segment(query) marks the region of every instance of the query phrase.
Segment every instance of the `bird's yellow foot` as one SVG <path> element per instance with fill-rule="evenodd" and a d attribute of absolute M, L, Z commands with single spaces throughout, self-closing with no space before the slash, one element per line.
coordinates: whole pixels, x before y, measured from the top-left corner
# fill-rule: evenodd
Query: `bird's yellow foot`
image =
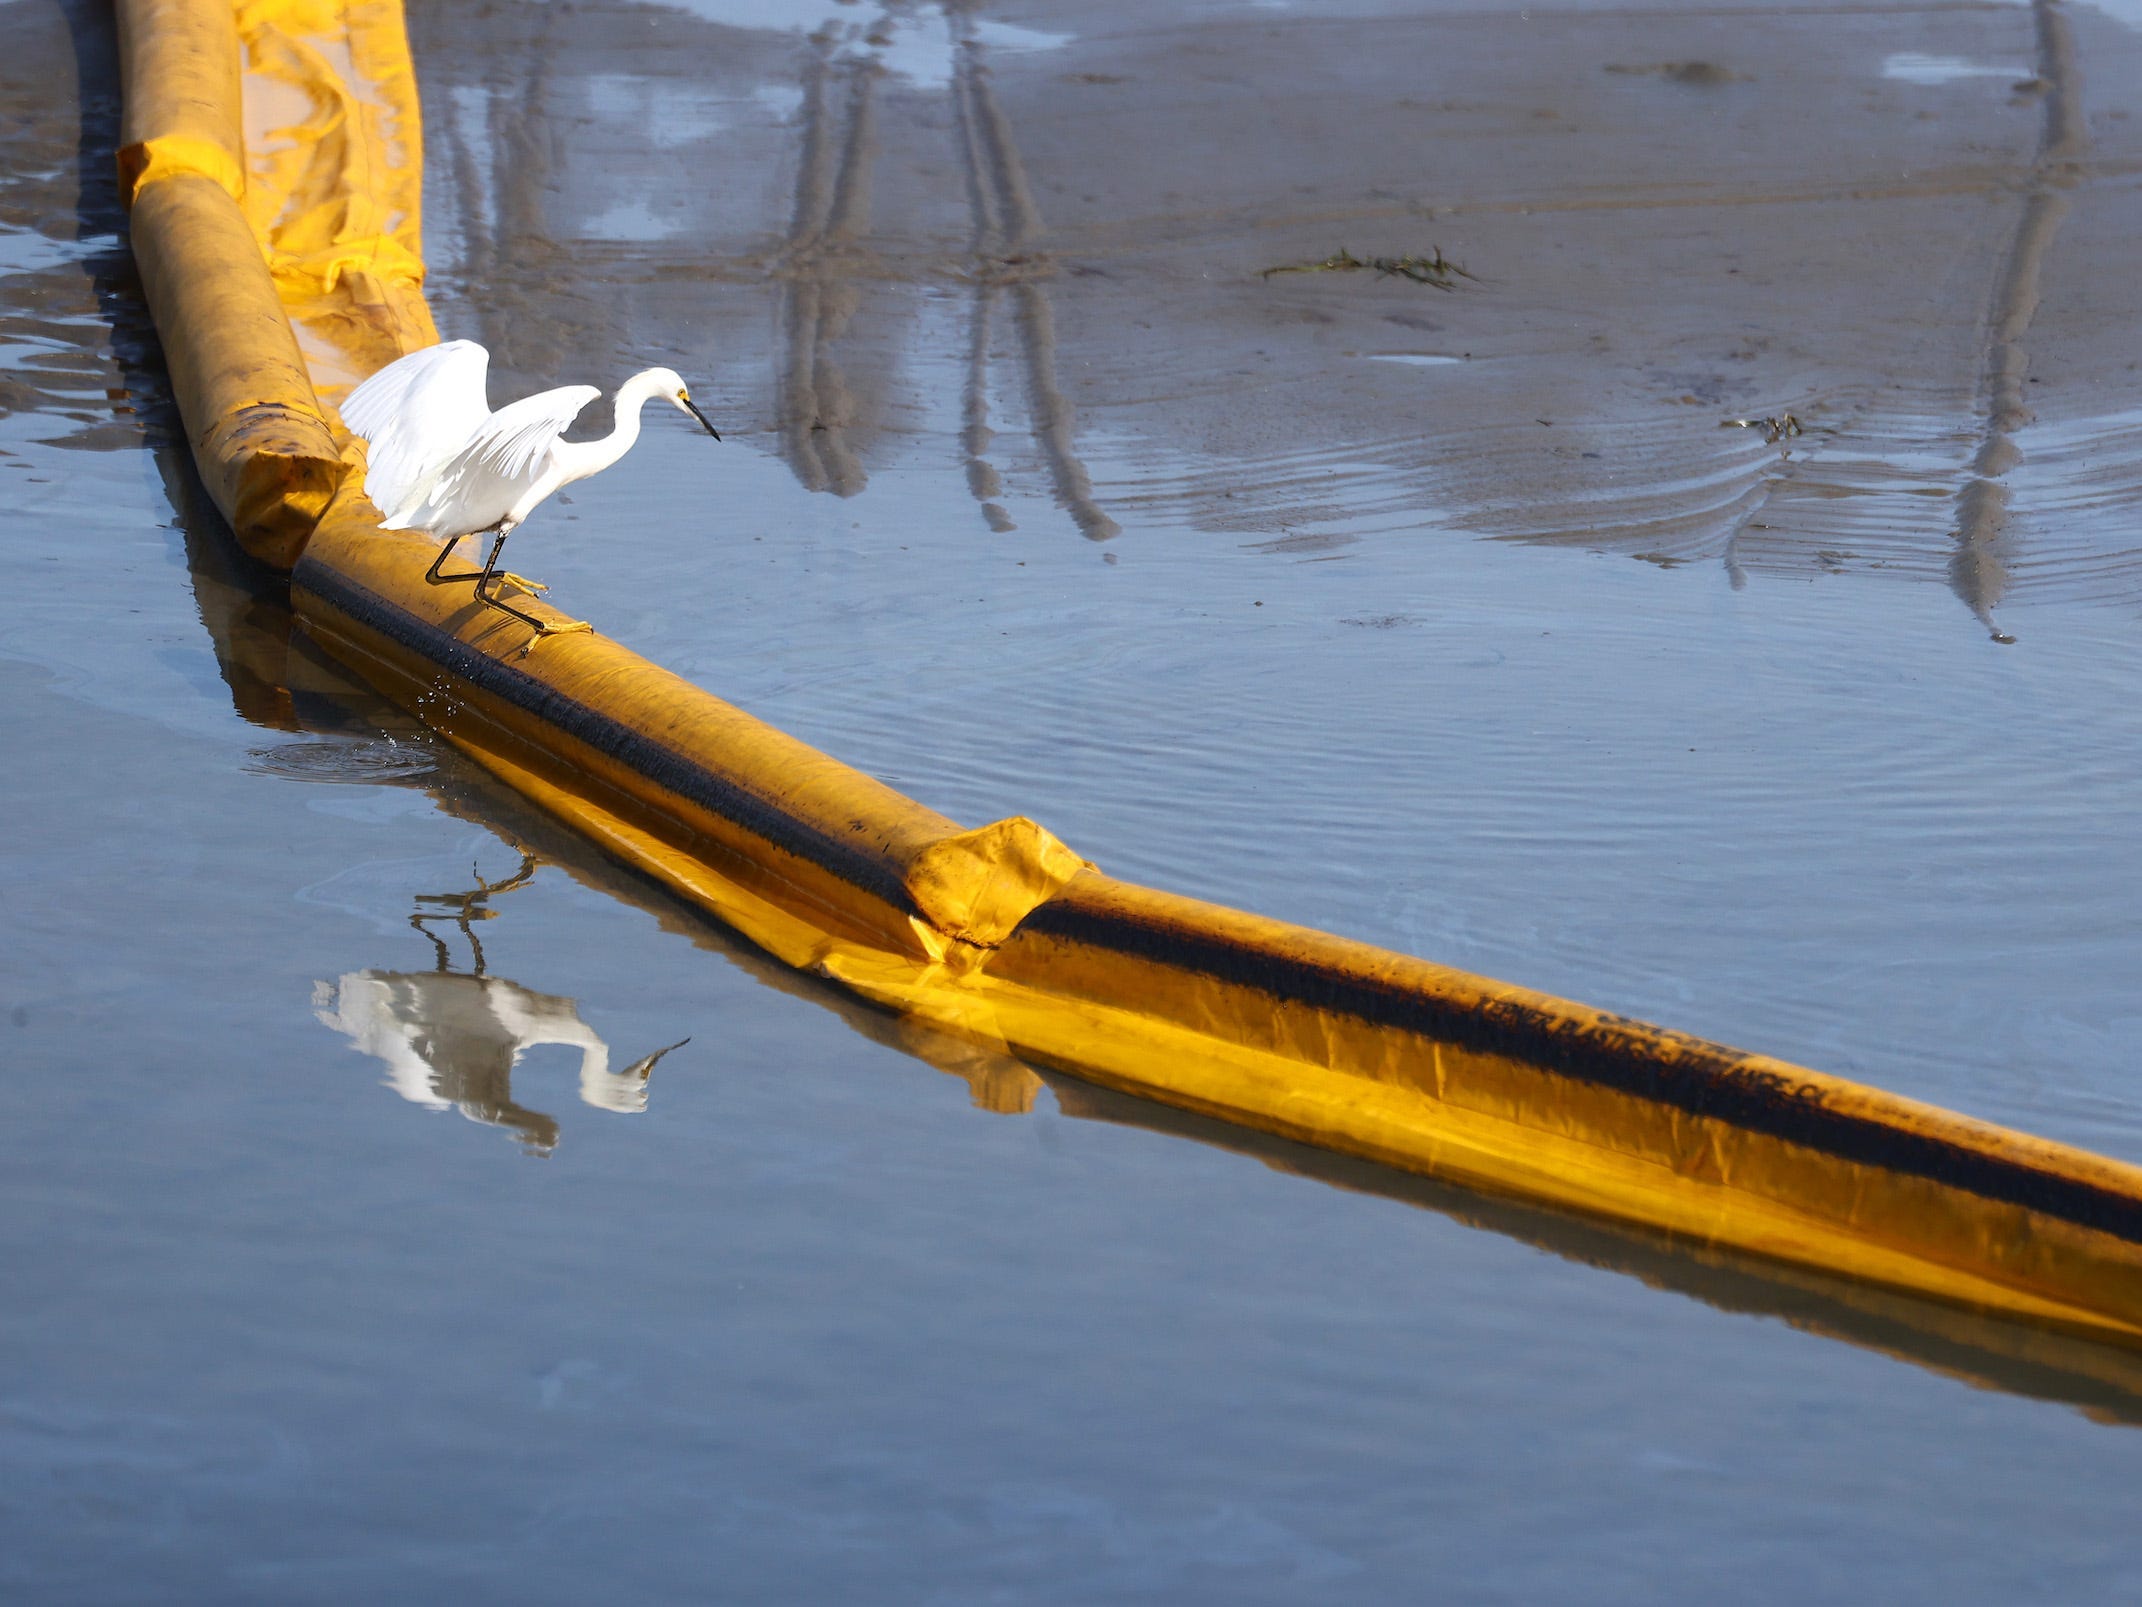
<path fill-rule="evenodd" d="M 592 632 L 593 626 L 585 621 L 573 620 L 553 624 L 546 622 L 539 625 L 523 649 L 520 656 L 525 657 L 541 642 L 551 636 Z"/>
<path fill-rule="evenodd" d="M 547 583 L 533 580 L 510 571 L 499 571 L 495 580 L 512 585 L 525 594 L 533 596 L 547 592 L 548 588 Z"/>

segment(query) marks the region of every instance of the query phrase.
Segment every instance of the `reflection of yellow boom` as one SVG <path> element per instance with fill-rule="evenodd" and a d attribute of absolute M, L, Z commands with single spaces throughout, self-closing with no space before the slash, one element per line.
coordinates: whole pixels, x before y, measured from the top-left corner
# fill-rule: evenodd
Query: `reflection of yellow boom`
<path fill-rule="evenodd" d="M 419 290 L 419 124 L 397 2 L 121 0 L 128 104 L 121 163 L 134 207 L 134 239 L 194 449 L 210 489 L 250 549 L 293 570 L 293 603 L 316 637 L 530 799 L 786 961 L 939 1030 L 1194 1112 L 1492 1191 L 1668 1230 L 1688 1243 L 1815 1267 L 2127 1343 L 2142 1342 L 2142 1170 L 1794 1067 L 1348 941 L 1114 881 L 1023 818 L 968 831 L 594 634 L 560 639 L 528 658 L 529 630 L 423 584 L 430 543 L 381 529 L 351 469 L 362 457 L 320 398 L 435 336 Z"/>

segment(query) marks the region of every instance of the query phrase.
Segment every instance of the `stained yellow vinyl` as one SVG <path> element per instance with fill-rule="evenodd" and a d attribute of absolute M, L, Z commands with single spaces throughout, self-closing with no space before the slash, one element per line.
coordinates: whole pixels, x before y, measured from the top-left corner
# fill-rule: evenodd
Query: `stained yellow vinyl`
<path fill-rule="evenodd" d="M 321 400 L 435 335 L 421 292 L 421 146 L 414 77 L 395 0 L 122 0 L 135 241 L 203 475 L 249 548 L 293 568 L 293 604 L 317 638 L 522 794 L 780 958 L 978 1047 L 1226 1121 L 1464 1184 L 1667 1231 L 1687 1243 L 1811 1267 L 2123 1343 L 2142 1343 L 2142 1170 L 1799 1068 L 1352 942 L 1113 880 L 1024 818 L 967 830 L 596 634 L 531 641 L 529 628 L 422 580 L 435 548 L 419 535 L 383 531 L 361 488 L 362 453 Z"/>

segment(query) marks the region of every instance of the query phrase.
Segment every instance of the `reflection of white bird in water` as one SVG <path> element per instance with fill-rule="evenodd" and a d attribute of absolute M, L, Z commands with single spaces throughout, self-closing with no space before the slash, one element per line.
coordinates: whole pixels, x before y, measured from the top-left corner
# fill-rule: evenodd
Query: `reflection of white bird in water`
<path fill-rule="evenodd" d="M 475 341 L 455 340 L 407 354 L 353 389 L 340 408 L 345 425 L 369 445 L 365 491 L 384 516 L 383 528 L 421 530 L 448 538 L 425 578 L 438 585 L 473 582 L 475 598 L 549 634 L 590 628 L 583 621 L 552 625 L 499 600 L 494 591 L 501 579 L 533 593 L 542 587 L 496 567 L 506 538 L 539 503 L 564 486 L 599 472 L 619 460 L 638 439 L 642 406 L 664 396 L 720 439 L 717 430 L 691 401 L 682 377 L 669 368 L 652 368 L 630 377 L 615 395 L 615 425 L 608 437 L 583 443 L 560 439 L 582 410 L 602 393 L 586 385 L 557 387 L 492 411 L 487 398 L 488 351 Z M 482 571 L 443 575 L 440 569 L 463 535 L 488 533 L 495 535 Z"/>
<path fill-rule="evenodd" d="M 546 1154 L 557 1145 L 558 1125 L 554 1117 L 519 1106 L 512 1097 L 511 1078 L 526 1049 L 543 1044 L 566 1044 L 580 1049 L 579 1093 L 583 1103 L 617 1113 L 644 1113 L 652 1068 L 675 1044 L 613 1073 L 606 1043 L 579 1018 L 575 1000 L 536 992 L 503 978 L 452 972 L 389 972 L 364 969 L 315 986 L 314 1003 L 318 1020 L 349 1037 L 355 1047 L 386 1064 L 388 1084 L 405 1099 L 441 1111 L 456 1106 L 473 1121 L 516 1129 L 530 1149 Z"/>

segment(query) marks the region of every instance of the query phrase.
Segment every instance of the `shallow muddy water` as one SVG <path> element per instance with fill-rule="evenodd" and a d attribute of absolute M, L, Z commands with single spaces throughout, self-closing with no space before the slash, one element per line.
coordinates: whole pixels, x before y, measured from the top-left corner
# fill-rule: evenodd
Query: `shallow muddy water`
<path fill-rule="evenodd" d="M 441 328 L 494 347 L 494 395 L 673 362 L 729 439 L 655 416 L 633 456 L 516 535 L 511 561 L 621 640 L 965 822 L 1027 812 L 1113 873 L 1371 939 L 2142 1161 L 2137 542 L 2141 17 L 2131 5 L 1856 9 L 1019 4 L 977 9 L 697 0 L 688 6 L 414 6 L 428 133 L 427 243 Z M 1316 1156 L 974 1056 L 785 973 L 547 825 L 291 637 L 273 580 L 245 569 L 190 479 L 113 206 L 111 39 L 94 6 L 0 3 L 0 453 L 8 1082 L 0 1138 L 0 1577 L 11 1599 L 287 1601 L 2128 1601 L 2138 1592 L 2142 1400 L 2082 1347 Z M 1472 275 L 1448 291 L 1375 272 L 1260 275 L 1337 252 L 1444 255 Z"/>

